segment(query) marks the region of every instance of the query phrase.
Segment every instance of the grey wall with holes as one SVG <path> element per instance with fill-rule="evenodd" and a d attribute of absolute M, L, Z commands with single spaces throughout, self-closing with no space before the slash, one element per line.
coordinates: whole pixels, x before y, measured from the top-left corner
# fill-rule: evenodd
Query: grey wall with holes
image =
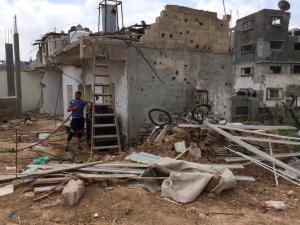
<path fill-rule="evenodd" d="M 127 72 L 128 98 L 128 137 L 133 138 L 137 133 L 139 128 L 143 127 L 144 123 L 148 118 L 148 111 L 153 108 L 160 108 L 168 111 L 172 113 L 176 112 L 191 111 L 194 105 L 194 91 L 196 87 L 202 90 L 208 90 L 209 104 L 212 105 L 214 113 L 230 120 L 232 85 L 233 76 L 232 71 L 232 56 L 229 54 L 222 54 L 202 52 L 167 50 L 156 48 L 140 48 L 140 52 L 131 46 L 128 50 Z M 149 62 L 163 82 L 160 81 L 146 61 Z"/>

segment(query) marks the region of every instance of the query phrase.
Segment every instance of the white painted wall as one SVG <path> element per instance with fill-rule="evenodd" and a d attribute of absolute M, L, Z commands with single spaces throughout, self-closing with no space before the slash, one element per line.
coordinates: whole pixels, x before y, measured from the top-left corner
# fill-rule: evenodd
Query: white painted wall
<path fill-rule="evenodd" d="M 49 69 L 45 71 L 45 72 L 42 76 L 42 81 L 41 81 L 43 85 L 42 90 L 42 103 L 40 108 L 40 112 L 43 113 L 48 113 L 53 115 L 55 112 L 55 108 L 56 102 L 57 100 L 57 105 L 56 114 L 59 115 L 63 115 L 63 96 L 62 87 L 59 86 L 60 82 L 61 74 L 62 73 L 57 70 L 51 69 Z"/>
<path fill-rule="evenodd" d="M 72 85 L 73 87 L 73 95 L 74 97 L 74 93 L 78 90 L 78 85 L 81 84 L 77 81 L 81 81 L 81 77 L 82 69 L 77 67 L 68 65 L 63 65 L 65 66 L 61 66 L 61 70 L 63 71 L 62 75 L 63 77 L 62 81 L 63 99 L 62 97 L 63 104 L 62 102 L 63 108 L 63 112 L 64 118 L 67 118 L 70 113 L 68 112 L 67 111 L 68 103 L 67 89 L 67 85 Z"/>
<path fill-rule="evenodd" d="M 27 112 L 28 111 L 34 111 L 38 109 L 40 101 L 41 95 L 41 88 L 40 84 L 41 78 L 39 73 L 35 71 L 21 71 L 21 76 L 22 104 L 22 109 L 23 113 Z M 0 70 L 0 97 L 6 97 L 7 95 L 7 77 L 6 70 Z"/>
<path fill-rule="evenodd" d="M 41 84 L 40 86 L 41 77 L 40 73 L 36 71 L 24 72 L 21 73 L 22 103 L 22 110 L 23 112 L 32 111 L 36 111 L 39 109 L 41 98 Z"/>

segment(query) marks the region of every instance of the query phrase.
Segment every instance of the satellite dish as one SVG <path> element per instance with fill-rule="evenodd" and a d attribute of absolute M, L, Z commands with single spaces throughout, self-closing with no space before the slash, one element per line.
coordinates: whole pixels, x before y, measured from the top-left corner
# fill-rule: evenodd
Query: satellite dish
<path fill-rule="evenodd" d="M 278 6 L 280 10 L 284 12 L 290 9 L 290 3 L 289 2 L 285 0 L 281 0 L 280 2 L 279 0 Z"/>

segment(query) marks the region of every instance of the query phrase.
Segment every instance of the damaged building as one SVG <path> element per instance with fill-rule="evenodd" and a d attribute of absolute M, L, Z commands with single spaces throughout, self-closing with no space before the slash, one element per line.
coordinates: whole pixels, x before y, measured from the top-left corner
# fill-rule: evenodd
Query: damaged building
<path fill-rule="evenodd" d="M 244 96 L 233 96 L 233 117 L 238 118 L 241 116 L 250 114 L 253 118 L 257 117 L 258 106 L 273 107 L 280 105 L 292 94 L 298 99 L 295 103 L 296 108 L 300 106 L 300 85 L 300 29 L 289 29 L 290 13 L 283 6 L 280 10 L 268 9 L 264 9 L 237 20 L 233 35 L 234 39 L 234 76 L 235 78 L 234 91 L 242 95 L 253 96 L 246 102 Z"/>
<path fill-rule="evenodd" d="M 138 132 L 148 118 L 148 111 L 153 108 L 160 108 L 172 113 L 190 111 L 196 104 L 203 103 L 212 105 L 213 112 L 224 118 L 230 119 L 232 86 L 232 55 L 229 49 L 229 27 L 230 15 L 225 15 L 222 19 L 218 19 L 216 13 L 172 5 L 167 5 L 154 24 L 143 26 L 142 34 L 133 33 L 131 29 L 125 34 L 120 30 L 114 34 L 102 33 L 91 34 L 80 26 L 73 31 L 81 34 L 72 39 L 73 34 L 69 32 L 68 36 L 69 41 L 67 45 L 52 45 L 53 52 L 42 46 L 50 46 L 48 40 L 52 43 L 60 42 L 65 40 L 65 34 L 54 34 L 56 38 L 48 39 L 53 35 L 48 35 L 39 42 L 40 48 L 39 54 L 41 59 L 39 69 L 43 75 L 43 102 L 42 111 L 50 113 L 63 114 L 65 118 L 68 116 L 67 107 L 69 101 L 77 90 L 81 90 L 86 100 L 93 101 L 93 95 L 95 79 L 95 74 L 107 73 L 114 86 L 116 116 L 120 127 L 122 140 L 125 145 L 132 143 Z M 95 67 L 97 57 L 104 57 L 107 61 L 107 68 Z M 114 19 L 115 13 L 107 17 L 106 29 L 118 30 L 117 24 L 108 22 L 109 17 Z M 42 57 L 45 51 L 48 56 L 46 60 Z"/>

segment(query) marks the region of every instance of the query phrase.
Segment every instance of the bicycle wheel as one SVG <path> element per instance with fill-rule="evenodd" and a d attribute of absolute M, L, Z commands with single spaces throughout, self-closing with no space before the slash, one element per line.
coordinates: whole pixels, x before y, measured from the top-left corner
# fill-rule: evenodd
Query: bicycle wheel
<path fill-rule="evenodd" d="M 202 123 L 205 116 L 207 116 L 211 109 L 211 106 L 207 104 L 199 104 L 201 105 L 197 105 L 193 108 L 192 112 L 192 116 L 193 120 L 198 121 L 196 122 Z"/>
<path fill-rule="evenodd" d="M 157 126 L 164 126 L 172 123 L 172 118 L 170 114 L 166 111 L 160 109 L 154 108 L 155 109 L 151 109 L 148 113 L 149 118 L 152 123 Z"/>

